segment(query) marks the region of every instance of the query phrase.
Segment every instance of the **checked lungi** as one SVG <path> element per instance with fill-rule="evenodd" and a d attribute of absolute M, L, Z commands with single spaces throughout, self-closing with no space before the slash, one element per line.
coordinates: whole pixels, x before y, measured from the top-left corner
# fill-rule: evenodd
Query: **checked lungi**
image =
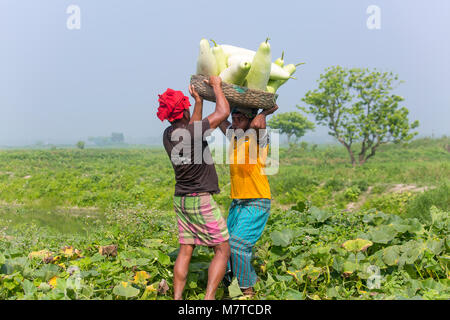
<path fill-rule="evenodd" d="M 220 210 L 210 193 L 201 193 L 197 194 L 191 194 L 183 196 L 174 196 L 174 207 L 177 217 L 179 236 L 179 243 L 184 244 L 210 246 L 214 246 L 219 244 L 228 240 L 229 236 L 225 220 L 222 215 Z"/>
<path fill-rule="evenodd" d="M 258 198 L 260 199 L 233 199 L 229 210 L 229 214 L 227 220 L 227 225 L 230 236 L 229 242 L 231 250 L 231 255 L 228 263 L 227 270 L 231 270 L 232 275 L 236 277 L 241 288 L 253 287 L 257 280 L 257 275 L 251 263 L 252 251 L 253 247 L 261 236 L 270 215 L 271 199 Z M 226 277 L 228 281 L 231 281 L 229 273 Z"/>

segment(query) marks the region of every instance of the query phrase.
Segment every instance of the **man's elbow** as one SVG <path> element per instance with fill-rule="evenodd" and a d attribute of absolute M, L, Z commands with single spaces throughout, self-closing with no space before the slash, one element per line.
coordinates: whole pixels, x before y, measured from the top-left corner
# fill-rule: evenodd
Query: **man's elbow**
<path fill-rule="evenodd" d="M 217 117 L 220 121 L 220 123 L 224 121 L 229 118 L 230 112 L 228 111 L 217 111 L 215 112 Z"/>

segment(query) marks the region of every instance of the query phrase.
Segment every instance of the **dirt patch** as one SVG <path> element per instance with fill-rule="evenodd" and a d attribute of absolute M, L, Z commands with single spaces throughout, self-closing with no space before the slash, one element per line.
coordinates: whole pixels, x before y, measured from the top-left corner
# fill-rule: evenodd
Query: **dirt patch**
<path fill-rule="evenodd" d="M 280 208 L 285 211 L 290 210 L 292 206 L 296 205 L 294 204 L 296 203 L 290 204 L 282 204 L 277 201 L 274 198 L 272 201 L 272 207 L 275 207 Z"/>
<path fill-rule="evenodd" d="M 394 193 L 413 192 L 422 192 L 427 190 L 431 188 L 426 186 L 424 187 L 418 187 L 414 185 L 398 184 L 397 184 L 387 191 L 390 193 Z"/>
<path fill-rule="evenodd" d="M 426 186 L 422 187 L 418 187 L 415 185 L 400 184 L 396 184 L 385 192 L 384 194 L 391 193 L 417 192 L 422 192 L 433 188 L 435 187 L 430 187 Z M 347 204 L 346 209 L 348 211 L 355 211 L 360 209 L 365 202 L 366 202 L 367 198 L 371 192 L 373 187 L 369 187 L 367 191 L 360 196 L 358 202 L 352 202 Z"/>
<path fill-rule="evenodd" d="M 352 202 L 348 204 L 347 203 L 346 210 L 349 211 L 357 211 L 365 202 L 368 196 L 371 192 L 373 188 L 371 185 L 370 187 L 368 187 L 367 191 L 361 194 L 358 202 Z"/>

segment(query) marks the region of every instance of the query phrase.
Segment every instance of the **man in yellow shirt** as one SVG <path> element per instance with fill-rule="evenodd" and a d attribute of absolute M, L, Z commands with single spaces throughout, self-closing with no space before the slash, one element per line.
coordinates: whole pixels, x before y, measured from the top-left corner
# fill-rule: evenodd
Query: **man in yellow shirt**
<path fill-rule="evenodd" d="M 236 276 L 243 293 L 247 295 L 254 295 L 253 287 L 257 280 L 257 275 L 251 263 L 252 249 L 262 234 L 270 214 L 271 196 L 269 183 L 264 171 L 269 146 L 266 128 L 266 116 L 276 111 L 278 106 L 257 114 L 257 109 L 241 108 L 233 107 L 232 112 L 232 124 L 226 120 L 220 124 L 219 128 L 230 140 L 229 154 L 232 203 L 229 210 L 227 225 L 230 236 L 229 240 L 231 251 L 231 255 L 228 263 L 225 281 L 230 282 L 232 276 Z"/>

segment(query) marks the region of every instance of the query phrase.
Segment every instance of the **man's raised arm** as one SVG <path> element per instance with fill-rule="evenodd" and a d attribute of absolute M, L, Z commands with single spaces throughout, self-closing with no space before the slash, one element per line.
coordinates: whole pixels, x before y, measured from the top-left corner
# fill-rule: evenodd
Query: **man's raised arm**
<path fill-rule="evenodd" d="M 200 121 L 202 120 L 203 100 L 203 99 L 198 93 L 192 85 L 189 85 L 189 91 L 191 95 L 195 100 L 195 104 L 193 112 L 189 123 L 193 123 L 195 121 Z"/>
<path fill-rule="evenodd" d="M 211 130 L 217 128 L 223 121 L 227 119 L 230 113 L 230 107 L 228 102 L 223 92 L 222 87 L 222 81 L 220 77 L 216 76 L 209 76 L 209 80 L 205 80 L 206 83 L 210 85 L 213 89 L 216 97 L 216 107 L 214 112 L 207 117 L 209 121 Z"/>

